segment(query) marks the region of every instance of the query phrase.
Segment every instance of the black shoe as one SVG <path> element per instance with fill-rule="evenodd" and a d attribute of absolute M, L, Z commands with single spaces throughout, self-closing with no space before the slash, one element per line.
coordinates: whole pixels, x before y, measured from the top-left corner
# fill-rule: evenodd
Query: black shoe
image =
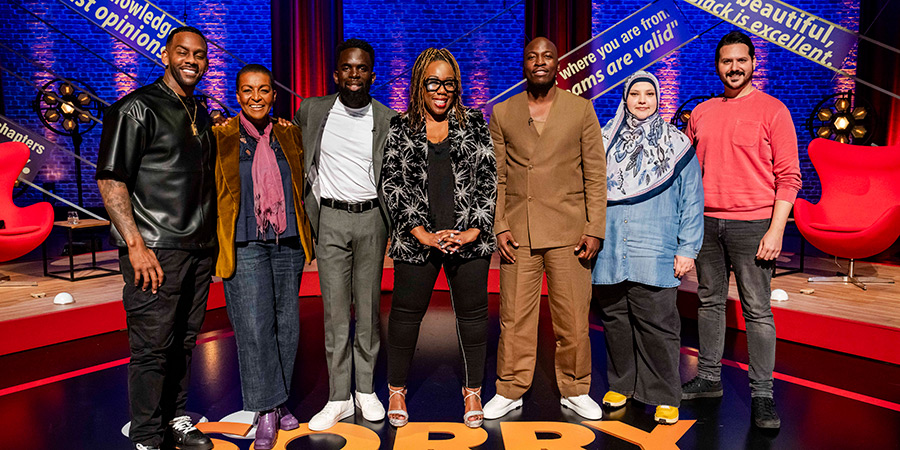
<path fill-rule="evenodd" d="M 781 422 L 775 408 L 775 403 L 774 399 L 766 397 L 752 397 L 751 411 L 754 424 L 759 428 L 772 429 L 779 429 Z"/>
<path fill-rule="evenodd" d="M 176 418 L 169 422 L 167 430 L 167 437 L 173 443 L 176 448 L 186 450 L 212 450 L 213 444 L 209 438 L 195 427 L 193 425 L 189 416 L 185 415 Z"/>
<path fill-rule="evenodd" d="M 682 385 L 682 400 L 689 400 L 699 398 L 718 398 L 723 396 L 723 389 L 721 381 L 711 381 L 701 378 L 698 376 L 687 382 Z"/>

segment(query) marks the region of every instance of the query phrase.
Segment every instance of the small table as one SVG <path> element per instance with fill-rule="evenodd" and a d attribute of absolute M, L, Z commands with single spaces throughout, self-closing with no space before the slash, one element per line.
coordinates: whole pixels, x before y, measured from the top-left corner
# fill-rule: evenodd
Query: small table
<path fill-rule="evenodd" d="M 97 266 L 96 255 L 96 248 L 94 238 L 90 239 L 91 243 L 91 250 L 92 262 L 90 266 L 77 269 L 80 270 L 99 270 L 107 273 L 104 273 L 84 276 L 75 278 L 75 270 L 73 240 L 74 230 L 87 229 L 98 227 L 110 226 L 110 222 L 106 220 L 88 219 L 83 219 L 74 224 L 64 221 L 57 221 L 53 223 L 54 227 L 64 228 L 68 230 L 69 260 L 69 270 L 52 271 L 48 271 L 48 258 L 46 241 L 42 247 L 44 276 L 52 277 L 65 280 L 72 281 L 102 277 L 111 275 L 120 274 L 120 270 L 115 270 Z M 57 275 L 62 273 L 69 273 L 68 277 Z"/>

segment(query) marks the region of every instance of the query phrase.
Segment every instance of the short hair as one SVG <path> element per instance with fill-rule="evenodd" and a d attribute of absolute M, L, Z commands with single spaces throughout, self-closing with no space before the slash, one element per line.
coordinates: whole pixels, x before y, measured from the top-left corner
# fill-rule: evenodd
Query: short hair
<path fill-rule="evenodd" d="M 208 41 L 204 34 L 198 29 L 194 27 L 188 26 L 183 26 L 175 29 L 167 36 L 166 43 L 167 48 L 171 44 L 175 36 L 176 35 L 183 32 L 188 32 L 193 33 L 199 35 L 203 39 L 204 43 L 208 45 Z"/>
<path fill-rule="evenodd" d="M 352 38 L 342 42 L 337 46 L 336 53 L 337 60 L 342 52 L 348 49 L 357 48 L 362 50 L 369 54 L 372 62 L 372 66 L 374 67 L 375 61 L 375 52 L 373 47 L 367 41 L 360 39 Z"/>
<path fill-rule="evenodd" d="M 251 63 L 246 65 L 239 70 L 235 78 L 236 88 L 240 89 L 239 81 L 242 75 L 246 73 L 259 73 L 267 75 L 270 79 L 270 83 L 273 82 L 272 72 L 266 67 L 259 64 L 255 64 Z"/>
<path fill-rule="evenodd" d="M 748 35 L 738 30 L 735 30 L 730 32 L 721 38 L 716 48 L 715 55 L 715 61 L 718 62 L 721 48 L 727 45 L 740 44 L 745 44 L 749 50 L 749 56 L 754 59 L 755 55 L 755 50 L 753 42 Z"/>

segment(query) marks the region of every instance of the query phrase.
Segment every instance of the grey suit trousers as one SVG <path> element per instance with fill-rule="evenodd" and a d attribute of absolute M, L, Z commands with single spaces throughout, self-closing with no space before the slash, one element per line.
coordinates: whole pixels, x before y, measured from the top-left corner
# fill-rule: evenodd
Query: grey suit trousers
<path fill-rule="evenodd" d="M 360 213 L 353 213 L 322 206 L 320 212 L 316 247 L 318 270 L 324 307 L 325 346 L 330 382 L 329 401 L 343 401 L 351 398 L 351 374 L 355 374 L 356 390 L 362 393 L 373 393 L 373 373 L 380 345 L 379 318 L 383 264 L 387 242 L 387 231 L 379 207 Z M 350 337 L 351 304 L 355 313 L 355 336 Z"/>

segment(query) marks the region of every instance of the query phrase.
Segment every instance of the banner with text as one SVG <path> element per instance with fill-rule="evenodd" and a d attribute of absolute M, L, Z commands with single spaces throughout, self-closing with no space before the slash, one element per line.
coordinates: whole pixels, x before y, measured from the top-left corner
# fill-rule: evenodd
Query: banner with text
<path fill-rule="evenodd" d="M 631 74 L 648 66 L 680 47 L 694 37 L 687 21 L 672 0 L 659 0 L 646 6 L 559 58 L 558 87 L 591 100 L 598 97 L 620 83 Z M 524 80 L 492 99 L 484 106 L 488 109 L 525 89 Z"/>
<path fill-rule="evenodd" d="M 701 9 L 783 48 L 824 66 L 835 70 L 840 69 L 845 58 L 856 42 L 855 33 L 816 16 L 777 0 L 683 0 Z"/>
<path fill-rule="evenodd" d="M 31 131 L 23 127 L 7 117 L 0 115 L 0 143 L 11 142 L 20 142 L 25 144 L 31 151 L 30 157 L 19 177 L 28 181 L 32 181 L 40 170 L 49 151 L 56 148 L 56 144 L 49 141 L 41 135 Z"/>
<path fill-rule="evenodd" d="M 152 60 L 159 60 L 161 53 L 165 46 L 166 38 L 171 30 L 183 24 L 158 7 L 146 0 L 58 0 L 62 3 L 104 30 Z"/>

